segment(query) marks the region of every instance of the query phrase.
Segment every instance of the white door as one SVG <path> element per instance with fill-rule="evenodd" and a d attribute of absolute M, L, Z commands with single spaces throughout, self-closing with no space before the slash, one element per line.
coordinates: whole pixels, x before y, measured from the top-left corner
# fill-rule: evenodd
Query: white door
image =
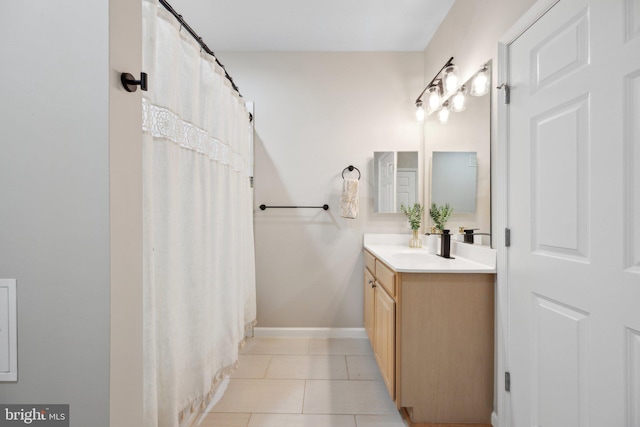
<path fill-rule="evenodd" d="M 511 98 L 509 108 L 508 225 L 511 230 L 511 246 L 507 250 L 508 324 L 507 367 L 511 375 L 510 409 L 511 427 L 640 427 L 640 0 L 561 0 L 508 46 L 507 63 Z"/>
<path fill-rule="evenodd" d="M 413 206 L 416 202 L 418 174 L 417 169 L 402 169 L 398 168 L 397 172 L 396 199 L 397 197 L 396 206 L 396 212 L 401 212 L 401 206 L 403 205 L 409 207 Z"/>

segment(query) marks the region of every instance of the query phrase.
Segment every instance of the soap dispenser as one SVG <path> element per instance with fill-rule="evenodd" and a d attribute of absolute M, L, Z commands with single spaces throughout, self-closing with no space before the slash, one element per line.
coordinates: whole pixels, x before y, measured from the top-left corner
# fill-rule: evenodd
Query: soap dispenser
<path fill-rule="evenodd" d="M 450 253 L 451 243 L 451 239 L 450 230 L 446 229 L 442 230 L 441 241 L 441 247 L 440 256 L 444 257 L 445 258 L 451 258 Z"/>

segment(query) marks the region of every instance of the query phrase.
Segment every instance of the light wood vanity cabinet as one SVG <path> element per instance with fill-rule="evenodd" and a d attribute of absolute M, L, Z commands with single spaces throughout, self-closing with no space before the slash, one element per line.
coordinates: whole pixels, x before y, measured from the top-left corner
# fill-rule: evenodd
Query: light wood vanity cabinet
<path fill-rule="evenodd" d="M 472 424 L 489 425 L 493 406 L 494 294 L 494 274 L 458 273 L 397 273 L 365 250 L 365 326 L 373 347 L 376 360 L 388 389 L 398 408 L 405 408 L 413 422 L 440 424 Z"/>
<path fill-rule="evenodd" d="M 395 346 L 396 328 L 395 291 L 395 276 L 391 270 L 365 250 L 365 265 L 364 296 L 365 300 L 364 307 L 364 324 L 373 349 L 375 358 L 379 367 L 384 381 L 391 397 L 395 400 Z"/>

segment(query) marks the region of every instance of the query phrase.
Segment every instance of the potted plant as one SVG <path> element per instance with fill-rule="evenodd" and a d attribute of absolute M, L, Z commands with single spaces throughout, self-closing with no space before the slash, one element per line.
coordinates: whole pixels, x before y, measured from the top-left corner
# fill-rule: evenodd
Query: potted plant
<path fill-rule="evenodd" d="M 403 205 L 401 205 L 401 212 L 407 216 L 409 224 L 413 232 L 412 237 L 408 245 L 413 248 L 418 248 L 422 247 L 422 241 L 418 235 L 418 231 L 421 225 L 424 208 L 420 203 L 416 203 L 411 207 L 406 207 Z"/>
<path fill-rule="evenodd" d="M 435 224 L 435 226 L 440 234 L 445 229 L 446 223 L 454 209 L 448 203 L 443 206 L 438 206 L 434 203 L 432 203 L 430 211 L 429 211 L 431 218 Z"/>

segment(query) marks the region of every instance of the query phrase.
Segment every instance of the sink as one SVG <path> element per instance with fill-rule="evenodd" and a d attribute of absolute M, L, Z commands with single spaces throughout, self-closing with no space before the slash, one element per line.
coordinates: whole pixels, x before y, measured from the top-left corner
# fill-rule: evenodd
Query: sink
<path fill-rule="evenodd" d="M 424 268 L 434 268 L 446 266 L 450 263 L 451 259 L 446 259 L 436 255 L 423 251 L 408 251 L 406 252 L 399 252 L 393 253 L 390 257 L 392 262 L 401 263 L 405 264 L 405 263 L 422 266 Z"/>

